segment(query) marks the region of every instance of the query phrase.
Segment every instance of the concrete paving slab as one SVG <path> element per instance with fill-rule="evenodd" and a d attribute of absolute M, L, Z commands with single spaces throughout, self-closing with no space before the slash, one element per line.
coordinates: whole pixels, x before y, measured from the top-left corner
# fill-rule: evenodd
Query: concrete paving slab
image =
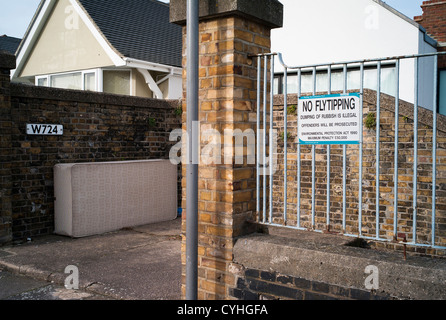
<path fill-rule="evenodd" d="M 132 300 L 177 300 L 181 298 L 181 219 L 175 220 L 153 225 L 127 229 L 98 236 L 76 239 L 58 236 L 49 236 L 36 239 L 30 243 L 18 246 L 0 248 L 0 267 L 14 273 L 33 277 L 35 279 L 63 285 L 65 280 L 70 274 L 65 272 L 66 266 L 76 266 L 79 271 L 79 285 L 81 290 L 102 295 L 115 299 Z"/>
<path fill-rule="evenodd" d="M 36 279 L 20 275 L 14 274 L 10 272 L 0 270 L 0 300 L 7 301 L 17 301 L 52 300 L 110 300 L 111 298 L 105 296 L 79 290 L 69 290 L 59 285 L 53 284 L 46 281 Z"/>
<path fill-rule="evenodd" d="M 41 281 L 34 279 L 26 277 L 14 275 L 10 273 L 4 271 L 0 271 L 0 300 L 3 300 L 22 294 L 23 292 L 27 292 L 43 288 L 48 286 L 48 282 Z"/>

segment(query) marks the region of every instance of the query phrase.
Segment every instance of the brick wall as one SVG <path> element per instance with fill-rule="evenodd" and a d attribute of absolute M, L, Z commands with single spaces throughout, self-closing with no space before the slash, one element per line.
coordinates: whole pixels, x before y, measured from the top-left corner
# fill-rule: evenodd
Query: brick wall
<path fill-rule="evenodd" d="M 422 16 L 418 16 L 414 17 L 414 20 L 425 28 L 428 34 L 434 38 L 439 44 L 438 51 L 441 52 L 446 52 L 446 2 L 442 0 L 431 0 L 427 1 L 423 1 L 423 4 L 421 5 L 423 12 Z M 439 68 L 446 68 L 446 56 L 439 56 Z"/>
<path fill-rule="evenodd" d="M 419 220 L 417 224 L 421 231 L 417 240 L 421 243 L 426 243 L 430 237 L 432 197 L 432 113 L 420 108 L 421 116 L 419 127 L 420 142 L 418 191 Z M 412 211 L 411 206 L 412 196 L 411 189 L 413 185 L 410 176 L 413 172 L 410 164 L 413 160 L 413 106 L 407 104 L 403 109 L 400 120 L 401 126 L 400 140 L 401 150 L 399 156 L 402 166 L 399 171 L 401 175 L 399 184 L 400 200 L 399 215 L 402 225 L 398 232 L 398 238 L 408 237 L 412 227 Z M 423 15 L 414 17 L 415 21 L 425 28 L 427 33 L 437 41 L 437 51 L 446 53 L 446 0 L 430 0 L 422 2 Z M 437 244 L 444 246 L 446 242 L 445 199 L 445 168 L 446 128 L 444 115 L 439 115 L 437 174 L 437 231 L 439 235 Z M 391 125 L 394 121 L 393 109 L 389 108 L 383 113 L 385 133 L 388 137 L 384 138 L 383 144 L 385 153 L 381 160 L 383 164 L 384 185 L 382 206 L 384 211 L 388 212 L 389 203 L 393 201 L 390 190 L 392 184 L 391 171 L 393 167 L 390 162 L 389 156 L 394 157 L 391 150 L 393 142 Z M 387 213 L 382 223 L 384 230 L 388 230 L 385 235 L 391 236 L 391 220 Z M 438 69 L 446 69 L 446 56 L 438 56 Z M 368 94 L 369 101 L 367 105 L 372 113 L 375 107 L 369 103 L 373 101 L 373 95 Z M 391 108 L 392 102 L 388 97 L 384 100 Z M 375 142 L 372 138 L 368 138 L 368 144 L 373 146 Z M 427 250 L 419 248 L 418 251 L 424 252 Z M 426 251 L 435 252 L 431 249 Z"/>
<path fill-rule="evenodd" d="M 398 228 L 396 237 L 401 241 L 406 237 L 407 241 L 412 241 L 413 212 L 413 149 L 414 144 L 413 105 L 402 101 L 400 105 L 399 162 Z M 394 127 L 395 121 L 394 98 L 383 94 L 381 98 L 380 179 L 380 237 L 392 240 L 394 236 L 393 232 L 394 202 Z M 417 243 L 428 244 L 431 238 L 432 172 L 432 112 L 419 107 L 419 125 L 418 186 Z M 364 127 L 362 233 L 366 236 L 376 236 L 376 130 Z M 438 114 L 437 192 L 436 245 L 446 246 L 446 117 Z M 346 233 L 358 234 L 359 146 L 347 146 L 346 211 Z M 342 186 L 343 151 L 341 146 L 332 146 L 330 159 L 331 167 L 331 202 L 330 231 L 342 232 L 343 191 Z M 297 118 L 295 114 L 288 114 L 288 129 L 291 135 L 288 140 L 288 225 L 297 225 L 297 149 L 296 144 Z M 327 167 L 327 156 L 326 147 L 317 146 L 316 151 L 316 188 L 315 229 L 326 231 Z M 301 200 L 301 227 L 311 229 L 312 162 L 311 146 L 302 146 Z M 278 140 L 278 170 L 274 178 L 273 194 L 274 208 L 274 222 L 283 223 L 283 139 Z M 376 114 L 376 92 L 365 89 L 364 100 L 364 119 L 369 113 Z M 276 97 L 275 106 L 275 124 L 278 131 L 283 133 L 283 97 Z M 410 248 L 410 250 L 424 253 L 445 255 L 444 251 L 427 248 Z M 289 105 L 298 103 L 295 95 L 288 98 Z M 395 248 L 401 247 L 390 243 L 384 246 Z"/>
<path fill-rule="evenodd" d="M 366 290 L 336 285 L 287 275 L 283 275 L 274 271 L 268 271 L 246 268 L 246 269 L 239 265 L 234 264 L 232 267 L 238 274 L 236 287 L 230 291 L 230 296 L 235 299 L 242 300 L 340 300 L 390 300 L 395 299 L 388 295 L 377 294 Z"/>
<path fill-rule="evenodd" d="M 423 1 L 423 4 L 421 6 L 423 10 L 423 15 L 415 17 L 415 21 L 419 23 L 426 29 L 427 33 L 433 37 L 436 40 L 440 42 L 446 42 L 446 2 L 442 0 L 430 0 L 428 1 Z"/>
<path fill-rule="evenodd" d="M 15 68 L 15 59 L 12 55 L 0 53 L 0 243 L 10 241 L 12 238 L 11 228 L 12 220 L 11 195 L 12 189 L 11 164 L 9 160 L 9 156 L 11 151 L 11 110 L 10 87 L 10 70 Z"/>
<path fill-rule="evenodd" d="M 3 88 L 0 101 L 10 100 L 11 104 L 10 113 L 2 114 L 1 176 L 2 186 L 2 203 L 0 221 L 0 232 L 12 220 L 12 239 L 18 241 L 31 237 L 53 233 L 54 217 L 53 166 L 60 163 L 96 162 L 150 159 L 168 159 L 170 148 L 175 142 L 169 142 L 169 133 L 174 129 L 181 127 L 181 116 L 177 115 L 180 102 L 149 99 L 29 86 L 15 83 L 10 84 L 10 99 L 7 92 Z M 64 136 L 36 136 L 26 135 L 26 127 L 27 123 L 36 124 L 59 124 L 64 126 Z M 11 206 L 9 211 L 7 200 L 10 193 Z M 10 117 L 10 122 L 4 122 L 5 117 Z M 5 236 L 0 233 L 0 240 Z"/>

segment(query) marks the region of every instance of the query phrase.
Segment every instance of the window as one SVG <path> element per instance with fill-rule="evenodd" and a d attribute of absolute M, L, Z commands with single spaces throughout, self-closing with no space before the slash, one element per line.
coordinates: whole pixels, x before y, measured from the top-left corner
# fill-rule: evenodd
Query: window
<path fill-rule="evenodd" d="M 42 78 L 39 78 L 37 81 L 37 85 L 40 86 L 48 86 L 48 78 L 46 77 Z"/>
<path fill-rule="evenodd" d="M 387 66 L 382 66 L 381 73 L 381 92 L 387 94 L 395 96 L 396 90 L 396 74 L 394 65 L 389 65 Z M 350 68 L 347 73 L 347 90 L 360 90 L 360 68 Z M 331 91 L 342 91 L 344 88 L 344 74 L 342 69 L 337 69 L 333 68 L 331 75 Z M 364 88 L 368 88 L 373 90 L 377 89 L 377 68 L 365 68 L 364 73 Z M 313 76 L 312 71 L 303 71 L 301 77 L 301 93 L 313 93 Z M 316 78 L 316 92 L 328 92 L 328 75 L 327 71 L 318 71 Z M 298 75 L 295 73 L 289 73 L 287 76 L 287 81 L 288 85 L 287 90 L 288 93 L 298 93 Z M 280 84 L 283 83 L 284 75 L 280 74 L 276 75 L 275 88 L 275 93 L 282 93 L 284 92 Z"/>
<path fill-rule="evenodd" d="M 74 72 L 36 76 L 35 84 L 39 86 L 44 86 L 56 88 L 92 91 L 101 91 L 108 93 L 127 95 L 131 95 L 131 70 L 107 70 L 96 69 L 92 70 L 87 70 Z M 102 83 L 100 83 L 102 77 Z"/>
<path fill-rule="evenodd" d="M 97 91 L 97 70 L 91 71 L 83 71 L 67 73 L 47 75 L 41 76 L 36 77 L 36 85 L 41 86 L 47 86 L 55 88 L 67 89 L 82 90 Z"/>
<path fill-rule="evenodd" d="M 131 72 L 129 71 L 103 70 L 103 91 L 107 93 L 111 93 L 125 95 L 130 95 L 130 84 Z"/>
<path fill-rule="evenodd" d="M 84 90 L 92 91 L 96 91 L 96 74 L 94 73 L 85 73 L 84 76 Z"/>
<path fill-rule="evenodd" d="M 446 70 L 439 70 L 439 113 L 443 115 L 446 115 Z"/>
<path fill-rule="evenodd" d="M 68 74 L 54 75 L 50 77 L 51 81 L 50 80 L 51 85 L 50 86 L 54 88 L 69 89 L 81 90 L 82 88 L 82 73 L 80 72 L 78 73 L 72 73 Z"/>

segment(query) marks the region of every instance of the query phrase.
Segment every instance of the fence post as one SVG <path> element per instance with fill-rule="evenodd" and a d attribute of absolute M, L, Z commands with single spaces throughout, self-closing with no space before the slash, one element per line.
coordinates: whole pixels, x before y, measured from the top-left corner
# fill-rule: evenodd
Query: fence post
<path fill-rule="evenodd" d="M 247 220 L 254 219 L 256 211 L 256 180 L 255 163 L 248 163 L 246 152 L 242 164 L 236 164 L 232 145 L 225 144 L 225 134 L 239 129 L 242 133 L 255 132 L 256 128 L 255 116 L 256 96 L 256 59 L 251 59 L 250 55 L 270 52 L 270 32 L 272 28 L 281 27 L 283 18 L 283 6 L 278 0 L 249 1 L 245 0 L 224 0 L 218 1 L 200 0 L 199 45 L 199 115 L 201 134 L 200 139 L 202 159 L 199 166 L 198 199 L 198 299 L 228 299 L 229 289 L 235 285 L 235 278 L 229 270 L 233 256 L 232 251 L 236 238 L 251 232 Z M 187 80 L 186 31 L 186 0 L 170 0 L 171 22 L 183 25 L 183 84 Z M 183 233 L 187 217 L 185 181 L 183 179 Z M 185 273 L 186 255 L 183 236 L 182 256 L 183 276 Z M 186 129 L 186 118 L 187 104 L 183 98 L 183 129 Z M 184 298 L 186 292 L 184 276 L 182 292 Z M 212 133 L 213 144 L 205 132 Z M 211 159 L 204 159 L 202 155 L 210 155 Z M 183 177 L 186 168 L 183 162 Z M 186 88 L 182 90 L 185 98 Z"/>
<path fill-rule="evenodd" d="M 12 207 L 11 203 L 12 189 L 11 162 L 11 126 L 11 109 L 10 86 L 10 71 L 16 67 L 16 61 L 15 56 L 5 52 L 0 52 L 0 244 L 8 242 L 12 240 Z"/>

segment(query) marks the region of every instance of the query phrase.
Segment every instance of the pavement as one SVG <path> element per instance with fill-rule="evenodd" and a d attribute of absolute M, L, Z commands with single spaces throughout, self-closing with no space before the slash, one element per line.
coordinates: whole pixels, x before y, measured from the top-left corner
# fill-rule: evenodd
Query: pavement
<path fill-rule="evenodd" d="M 0 247 L 0 300 L 181 300 L 181 218 L 171 221 L 125 229 L 101 235 L 75 239 L 56 235 L 44 236 L 34 239 L 24 244 Z M 73 287 L 67 289 L 66 285 Z"/>

